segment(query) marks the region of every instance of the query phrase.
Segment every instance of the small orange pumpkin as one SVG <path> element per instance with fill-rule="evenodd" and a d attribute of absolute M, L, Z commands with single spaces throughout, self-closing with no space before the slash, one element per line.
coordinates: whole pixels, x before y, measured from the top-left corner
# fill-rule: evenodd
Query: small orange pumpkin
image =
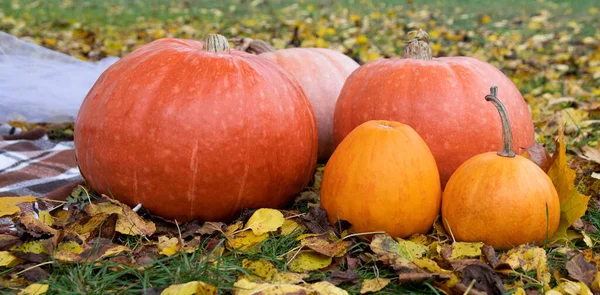
<path fill-rule="evenodd" d="M 492 102 L 498 110 L 502 122 L 504 147 L 498 152 L 488 152 L 474 156 L 461 165 L 451 176 L 445 188 L 442 199 L 442 217 L 445 228 L 457 241 L 476 242 L 480 241 L 499 249 L 507 249 L 523 244 L 537 242 L 553 236 L 558 227 L 560 216 L 560 205 L 557 192 L 552 182 L 543 170 L 530 160 L 515 154 L 512 149 L 512 133 L 507 113 L 502 103 L 497 97 L 497 87 L 491 87 L 491 94 L 484 98 Z"/>
<path fill-rule="evenodd" d="M 372 120 L 357 126 L 340 144 L 334 152 L 325 167 L 321 185 L 321 205 L 327 211 L 329 222 L 334 223 L 337 219 L 349 221 L 352 225 L 351 230 L 355 232 L 363 232 L 384 231 L 395 237 L 407 237 L 416 233 L 427 233 L 432 227 L 435 217 L 439 214 L 441 198 L 441 186 L 439 174 L 435 160 L 426 143 L 414 129 L 407 125 L 392 121 Z"/>

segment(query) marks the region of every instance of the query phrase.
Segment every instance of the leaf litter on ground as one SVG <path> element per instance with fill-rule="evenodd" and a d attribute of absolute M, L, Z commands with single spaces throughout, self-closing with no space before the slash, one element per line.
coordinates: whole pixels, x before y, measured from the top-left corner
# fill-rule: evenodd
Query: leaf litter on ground
<path fill-rule="evenodd" d="M 30 196 L 0 197 L 0 248 L 0 288 L 23 294 L 74 293 L 239 294 L 340 294 L 397 293 L 496 294 L 511 292 L 518 294 L 598 294 L 600 290 L 600 234 L 597 228 L 600 224 L 600 79 L 600 13 L 593 7 L 581 11 L 550 1 L 541 1 L 532 8 L 510 18 L 498 14 L 465 12 L 466 7 L 452 7 L 452 12 L 444 12 L 443 7 L 392 4 L 387 6 L 361 0 L 361 12 L 352 12 L 341 4 L 327 7 L 307 1 L 291 5 L 269 6 L 256 0 L 247 8 L 236 0 L 227 8 L 185 7 L 187 1 L 166 1 L 163 9 L 179 16 L 161 20 L 136 16 L 134 23 L 117 26 L 106 23 L 99 25 L 88 19 L 53 19 L 37 14 L 61 3 L 61 10 L 72 6 L 72 1 L 48 1 L 46 9 L 13 1 L 9 10 L 0 8 L 0 29 L 24 39 L 87 61 L 94 61 L 109 55 L 123 56 L 141 45 L 163 37 L 202 39 L 205 33 L 219 31 L 229 37 L 247 37 L 269 41 L 276 49 L 296 46 L 333 48 L 363 63 L 386 57 L 401 57 L 407 32 L 421 27 L 429 31 L 434 56 L 473 56 L 488 62 L 502 70 L 518 87 L 531 109 L 536 132 L 536 143 L 525 155 L 547 172 L 560 194 L 562 215 L 558 232 L 541 245 L 523 245 L 503 252 L 479 243 L 456 243 L 437 221 L 430 233 L 397 240 L 385 234 L 351 235 L 347 224 L 331 225 L 318 201 L 323 164 L 317 167 L 312 185 L 299 195 L 291 210 L 262 209 L 251 211 L 230 224 L 215 222 L 177 224 L 139 213 L 109 197 L 90 194 L 78 187 L 63 205 Z M 73 124 L 41 124 L 10 122 L 15 126 L 28 131 L 43 125 L 52 139 L 72 139 Z M 119 21 L 131 13 L 120 2 L 110 7 L 107 17 Z M 203 17 L 190 17 L 184 11 L 194 11 Z M 47 205 L 41 210 L 34 210 L 35 203 Z M 226 12 L 240 17 L 218 17 Z"/>

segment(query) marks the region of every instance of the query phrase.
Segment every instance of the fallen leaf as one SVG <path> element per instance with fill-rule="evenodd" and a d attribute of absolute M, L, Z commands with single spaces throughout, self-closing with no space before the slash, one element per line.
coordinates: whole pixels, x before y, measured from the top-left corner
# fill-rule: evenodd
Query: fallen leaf
<path fill-rule="evenodd" d="M 50 213 L 49 211 L 39 211 L 38 213 L 39 219 L 42 223 L 48 226 L 52 226 L 54 223 L 54 219 Z"/>
<path fill-rule="evenodd" d="M 597 267 L 586 261 L 586 260 L 582 252 L 576 251 L 571 251 L 567 253 L 567 259 L 566 268 L 568 272 L 569 277 L 577 281 L 584 283 L 590 287 L 598 271 Z"/>
<path fill-rule="evenodd" d="M 23 241 L 19 238 L 15 236 L 10 235 L 0 234 L 0 251 L 5 251 L 10 249 L 11 248 L 22 245 Z"/>
<path fill-rule="evenodd" d="M 348 295 L 348 292 L 326 281 L 324 281 L 320 282 L 314 283 L 310 285 L 310 289 L 317 291 L 320 294 L 325 295 Z"/>
<path fill-rule="evenodd" d="M 232 234 L 228 228 L 227 236 L 228 234 L 227 247 L 230 249 L 246 250 L 247 251 L 254 252 L 259 250 L 259 243 L 266 239 L 270 234 L 266 233 L 256 236 L 253 231 L 243 231 L 236 233 L 232 236 Z"/>
<path fill-rule="evenodd" d="M 596 148 L 593 148 L 586 145 L 587 146 L 582 147 L 583 154 L 583 158 L 588 159 L 586 160 L 592 161 L 596 163 L 600 164 L 600 149 Z"/>
<path fill-rule="evenodd" d="M 536 278 L 546 286 L 549 285 L 551 278 L 551 274 L 547 264 L 546 251 L 539 247 L 531 247 L 524 245 L 512 249 L 505 253 L 500 257 L 500 261 L 506 263 L 516 270 L 520 268 L 526 271 L 531 271 L 536 270 L 537 272 Z"/>
<path fill-rule="evenodd" d="M 305 273 L 283 272 L 279 272 L 275 274 L 271 280 L 271 283 L 280 284 L 298 284 L 302 283 L 305 279 L 309 277 L 309 275 Z"/>
<path fill-rule="evenodd" d="M 182 246 L 178 238 L 176 237 L 169 238 L 165 236 L 159 236 L 158 239 L 158 243 L 157 247 L 160 251 L 160 255 L 161 254 L 168 256 L 172 256 L 182 250 Z"/>
<path fill-rule="evenodd" d="M 357 272 L 351 271 L 340 271 L 336 270 L 331 272 L 330 273 L 324 280 L 336 286 L 338 286 L 341 284 L 353 284 L 357 282 L 360 278 Z"/>
<path fill-rule="evenodd" d="M 7 251 L 0 251 L 0 266 L 9 268 L 18 265 L 24 261 L 20 259 L 9 252 Z"/>
<path fill-rule="evenodd" d="M 530 148 L 526 148 L 522 156 L 529 159 L 538 165 L 544 172 L 548 172 L 549 169 L 555 159 L 557 154 L 555 152 L 554 156 L 550 156 L 546 149 L 539 143 L 535 142 Z"/>
<path fill-rule="evenodd" d="M 0 197 L 0 217 L 11 215 L 21 212 L 21 211 L 17 204 L 24 203 L 29 203 L 34 202 L 38 199 L 33 196 L 9 196 L 5 197 Z"/>
<path fill-rule="evenodd" d="M 163 295 L 217 295 L 217 290 L 215 286 L 199 281 L 192 281 L 187 283 L 183 284 L 172 285 L 168 287 L 159 294 Z"/>
<path fill-rule="evenodd" d="M 392 266 L 395 270 L 406 269 L 412 269 L 415 267 L 408 258 L 406 258 L 408 254 L 405 250 L 401 250 L 399 243 L 390 236 L 386 234 L 379 234 L 375 235 L 371 241 L 370 246 L 371 250 L 376 254 L 378 260 L 384 263 Z M 403 255 L 399 254 L 403 252 Z"/>
<path fill-rule="evenodd" d="M 560 240 L 569 240 L 567 233 L 567 229 L 578 219 L 582 217 L 586 211 L 590 197 L 580 194 L 575 184 L 576 172 L 568 167 L 566 156 L 566 146 L 564 143 L 564 135 L 560 127 L 558 138 L 558 154 L 556 159 L 549 169 L 548 174 L 556 188 L 560 201 L 560 222 L 557 231 L 551 240 L 555 241 Z"/>
<path fill-rule="evenodd" d="M 234 283 L 233 295 L 238 295 L 285 295 L 289 294 L 318 295 L 322 295 L 318 293 L 318 292 L 302 286 L 290 284 L 281 284 L 259 283 L 255 283 L 250 281 L 246 279 L 241 279 Z"/>
<path fill-rule="evenodd" d="M 306 251 L 301 251 L 289 264 L 289 269 L 295 272 L 303 272 L 317 270 L 321 269 L 330 265 L 332 261 L 331 257 L 317 253 L 311 250 Z"/>
<path fill-rule="evenodd" d="M 360 294 L 364 294 L 368 293 L 377 292 L 381 290 L 387 286 L 391 281 L 390 279 L 384 278 L 377 278 L 373 279 L 368 279 L 364 280 L 361 286 L 360 293 Z"/>
<path fill-rule="evenodd" d="M 48 291 L 49 285 L 45 284 L 31 284 L 19 292 L 18 295 L 40 295 L 44 294 Z"/>
<path fill-rule="evenodd" d="M 205 222 L 199 229 L 194 232 L 201 234 L 202 235 L 210 235 L 216 232 L 220 232 L 223 233 L 223 229 L 225 226 L 225 224 L 221 222 Z"/>
<path fill-rule="evenodd" d="M 45 234 L 48 235 L 56 235 L 57 231 L 38 219 L 31 213 L 22 213 L 20 217 L 19 222 L 27 229 L 29 233 L 36 237 L 39 237 Z"/>
<path fill-rule="evenodd" d="M 274 209 L 266 208 L 262 208 L 255 211 L 246 224 L 245 229 L 251 229 L 256 236 L 262 235 L 266 233 L 275 231 L 281 227 L 284 223 L 285 219 L 283 215 L 280 211 Z"/>
<path fill-rule="evenodd" d="M 295 221 L 291 219 L 286 219 L 283 224 L 281 228 L 281 234 L 284 235 L 288 235 L 296 232 L 300 232 L 302 231 L 302 227 Z"/>
<path fill-rule="evenodd" d="M 304 224 L 309 230 L 312 233 L 319 234 L 331 231 L 333 231 L 333 228 L 329 222 L 327 218 L 327 213 L 322 207 L 318 206 L 311 206 L 306 214 L 300 217 Z"/>
<path fill-rule="evenodd" d="M 474 281 L 476 282 L 472 287 L 476 289 L 490 295 L 494 294 L 501 295 L 507 292 L 499 275 L 494 272 L 492 268 L 486 265 L 468 265 L 462 272 L 462 279 L 461 283 L 465 285 L 470 285 Z"/>
<path fill-rule="evenodd" d="M 244 259 L 242 262 L 242 267 L 250 273 L 246 277 L 247 279 L 253 281 L 271 281 L 277 273 L 277 270 L 273 264 L 267 260 L 263 259 Z"/>
<path fill-rule="evenodd" d="M 469 257 L 480 257 L 482 253 L 481 248 L 484 244 L 481 242 L 474 243 L 466 242 L 454 242 L 452 245 L 451 259 L 461 259 Z"/>
<path fill-rule="evenodd" d="M 331 257 L 339 257 L 344 255 L 351 244 L 351 242 L 342 240 L 332 241 L 329 239 L 329 235 L 323 234 L 318 236 L 305 238 L 306 239 L 301 240 L 301 245 L 307 247 L 312 250 L 318 253 Z"/>
<path fill-rule="evenodd" d="M 558 295 L 562 294 L 573 295 L 594 295 L 591 291 L 584 283 L 580 282 L 574 282 L 564 279 L 562 279 L 558 286 L 549 291 L 544 294 L 547 295 Z"/>

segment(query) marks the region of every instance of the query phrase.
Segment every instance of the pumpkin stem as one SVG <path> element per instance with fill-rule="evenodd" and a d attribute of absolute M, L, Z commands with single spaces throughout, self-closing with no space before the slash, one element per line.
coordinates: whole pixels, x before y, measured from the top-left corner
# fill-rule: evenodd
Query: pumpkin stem
<path fill-rule="evenodd" d="M 228 40 L 234 44 L 236 50 L 245 51 L 245 52 L 258 54 L 265 52 L 274 52 L 276 49 L 266 42 L 261 40 L 256 40 L 249 38 L 232 38 Z"/>
<path fill-rule="evenodd" d="M 500 156 L 513 158 L 516 155 L 512 149 L 512 142 L 513 138 L 510 123 L 506 109 L 500 100 L 497 97 L 498 89 L 497 85 L 490 88 L 490 94 L 485 96 L 486 101 L 490 101 L 494 104 L 498 111 L 502 122 L 503 140 L 503 147 L 498 153 Z"/>
<path fill-rule="evenodd" d="M 408 43 L 405 48 L 404 55 L 405 58 L 409 58 L 427 60 L 432 60 L 432 52 L 430 47 L 427 41 L 430 39 L 429 35 L 424 30 L 420 29 L 417 31 L 411 31 L 406 35 L 413 35 L 415 36 L 406 43 Z"/>
<path fill-rule="evenodd" d="M 205 49 L 212 52 L 219 53 L 230 53 L 230 49 L 229 44 L 227 38 L 221 35 L 217 34 L 208 34 L 205 39 Z"/>

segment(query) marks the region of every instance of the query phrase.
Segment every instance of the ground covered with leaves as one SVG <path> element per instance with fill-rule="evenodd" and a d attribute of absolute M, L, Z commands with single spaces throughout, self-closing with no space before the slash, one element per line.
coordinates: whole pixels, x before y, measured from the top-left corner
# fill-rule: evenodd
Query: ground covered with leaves
<path fill-rule="evenodd" d="M 395 240 L 384 233 L 356 234 L 347 231 L 348 223 L 329 224 L 317 202 L 322 164 L 316 171 L 314 181 L 287 210 L 248 210 L 232 223 L 196 222 L 182 224 L 153 217 L 142 209 L 136 211 L 109 196 L 99 196 L 79 186 L 65 202 L 22 196 L 0 199 L 0 282 L 3 292 L 30 294 L 102 294 L 106 293 L 159 294 L 259 294 L 333 294 L 358 294 L 372 292 L 379 294 L 507 294 L 600 294 L 600 104 L 600 11 L 593 1 L 539 1 L 524 5 L 509 0 L 463 5 L 454 2 L 412 1 L 397 3 L 357 1 L 322 2 L 312 1 L 291 2 L 231 1 L 226 4 L 168 0 L 140 1 L 3 1 L 0 5 L 0 30 L 41 45 L 91 62 L 107 56 L 123 56 L 139 46 L 163 37 L 202 39 L 208 32 L 266 40 L 278 48 L 297 46 L 332 47 L 363 63 L 380 58 L 402 57 L 407 32 L 421 27 L 429 32 L 434 56 L 473 56 L 495 65 L 514 81 L 529 104 L 535 124 L 537 145 L 528 151 L 528 157 L 540 165 L 554 181 L 561 199 L 561 226 L 556 236 L 539 245 L 525 245 L 501 252 L 483 244 L 455 242 L 437 221 L 430 234 Z M 47 125 L 51 139 L 72 140 L 72 124 Z M 15 123 L 27 131 L 35 125 Z"/>

